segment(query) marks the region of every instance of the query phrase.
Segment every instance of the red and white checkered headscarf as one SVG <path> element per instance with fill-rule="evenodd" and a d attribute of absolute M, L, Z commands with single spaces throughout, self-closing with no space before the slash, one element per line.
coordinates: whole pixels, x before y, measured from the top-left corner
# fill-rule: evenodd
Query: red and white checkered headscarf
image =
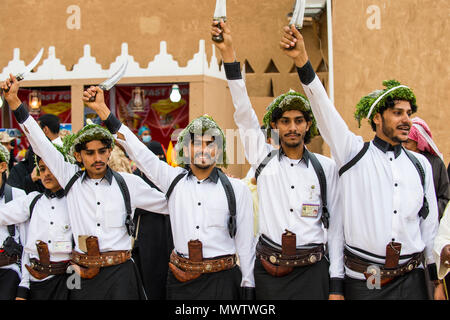
<path fill-rule="evenodd" d="M 413 124 L 409 133 L 408 138 L 412 140 L 417 142 L 417 147 L 421 152 L 426 151 L 434 155 L 438 156 L 442 159 L 443 157 L 436 145 L 432 139 L 432 135 L 431 131 L 425 121 L 418 117 L 411 119 Z"/>

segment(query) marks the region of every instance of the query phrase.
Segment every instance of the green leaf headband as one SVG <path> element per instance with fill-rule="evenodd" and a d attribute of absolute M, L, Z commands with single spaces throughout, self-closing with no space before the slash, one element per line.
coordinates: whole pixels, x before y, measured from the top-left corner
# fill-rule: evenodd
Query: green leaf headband
<path fill-rule="evenodd" d="M 210 116 L 205 114 L 205 115 L 195 119 L 179 134 L 175 148 L 178 165 L 182 167 L 186 167 L 188 163 L 189 159 L 184 154 L 183 148 L 190 140 L 190 134 L 203 135 L 206 131 L 206 133 L 210 134 L 215 137 L 220 137 L 222 141 L 222 146 L 219 146 L 219 150 L 223 151 L 222 152 L 223 158 L 223 163 L 217 163 L 217 165 L 222 166 L 226 168 L 228 165 L 226 159 L 226 141 L 225 136 L 222 130 L 214 119 Z M 186 141 L 186 136 L 188 138 Z"/>
<path fill-rule="evenodd" d="M 10 153 L 6 147 L 1 144 L 0 145 L 0 163 L 3 162 L 7 162 L 5 163 L 9 164 L 10 158 Z"/>
<path fill-rule="evenodd" d="M 63 146 L 57 145 L 58 144 L 53 144 L 54 147 L 64 156 L 64 160 L 67 162 L 72 163 L 72 164 L 76 162 L 75 158 L 69 154 L 68 149 L 69 146 L 67 144 L 68 139 L 70 136 L 70 135 L 63 137 Z M 38 157 L 35 153 L 34 155 L 34 160 L 38 177 L 40 174 L 39 165 L 38 161 Z"/>
<path fill-rule="evenodd" d="M 114 138 L 112 134 L 106 129 L 96 124 L 88 124 L 83 128 L 75 135 L 65 137 L 65 144 L 67 143 L 68 150 L 68 154 L 72 157 L 74 157 L 75 147 L 80 144 L 96 140 L 111 140 L 111 147 L 114 148 Z"/>
<path fill-rule="evenodd" d="M 270 124 L 272 121 L 272 114 L 276 108 L 280 108 L 282 112 L 293 110 L 298 110 L 303 113 L 307 113 L 312 122 L 311 126 L 309 130 L 312 138 L 318 135 L 318 131 L 316 121 L 313 115 L 310 104 L 309 100 L 305 96 L 300 93 L 291 90 L 290 92 L 283 94 L 278 97 L 267 107 L 266 112 L 263 119 L 263 123 L 267 129 L 268 138 L 269 136 L 270 138 L 272 129 Z"/>
<path fill-rule="evenodd" d="M 396 80 L 390 80 L 388 81 L 383 81 L 383 84 L 386 88 L 382 90 L 377 90 L 362 98 L 359 102 L 356 107 L 355 117 L 361 127 L 361 120 L 366 117 L 369 121 L 369 122 L 373 120 L 374 115 L 384 108 L 388 97 L 394 100 L 399 100 L 410 101 L 413 112 L 417 112 L 416 97 L 413 92 L 409 87 L 402 85 Z"/>

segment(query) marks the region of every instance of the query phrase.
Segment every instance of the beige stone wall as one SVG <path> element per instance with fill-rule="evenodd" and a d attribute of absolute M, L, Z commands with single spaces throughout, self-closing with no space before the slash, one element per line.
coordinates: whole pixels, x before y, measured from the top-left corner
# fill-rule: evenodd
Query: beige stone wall
<path fill-rule="evenodd" d="M 446 0 L 348 0 L 344 1 L 335 1 L 333 16 L 335 79 L 335 98 L 337 107 L 352 130 L 370 140 L 374 134 L 366 121 L 360 130 L 353 117 L 354 107 L 362 96 L 376 89 L 382 89 L 382 80 L 396 79 L 412 88 L 416 95 L 419 108 L 417 115 L 425 120 L 431 128 L 436 143 L 444 155 L 446 165 L 450 160 L 450 146 L 449 131 L 450 115 L 449 111 L 450 89 L 449 73 L 450 45 L 448 38 L 450 31 L 450 2 Z M 370 30 L 367 26 L 367 20 L 373 16 L 366 11 L 370 5 L 377 5 L 380 10 L 380 29 Z"/>

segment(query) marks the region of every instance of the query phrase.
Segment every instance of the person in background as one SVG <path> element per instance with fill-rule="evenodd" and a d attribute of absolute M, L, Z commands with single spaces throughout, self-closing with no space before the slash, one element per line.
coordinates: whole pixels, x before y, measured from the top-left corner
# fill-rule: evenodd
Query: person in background
<path fill-rule="evenodd" d="M 449 179 L 443 160 L 443 157 L 438 148 L 432 139 L 432 134 L 426 122 L 417 116 L 410 120 L 412 121 L 412 126 L 408 136 L 407 142 L 403 143 L 404 147 L 412 151 L 422 154 L 431 163 L 433 174 L 433 178 L 439 213 L 439 219 L 441 219 L 448 202 L 450 198 Z"/>
<path fill-rule="evenodd" d="M 62 146 L 63 142 L 60 136 L 59 137 L 60 127 L 60 120 L 58 116 L 51 114 L 43 114 L 38 120 L 38 122 L 40 126 L 45 134 L 50 140 L 51 142 L 60 146 Z"/>
<path fill-rule="evenodd" d="M 138 136 L 141 141 L 145 143 L 150 142 L 152 139 L 151 134 L 151 130 L 145 125 L 143 125 L 138 131 Z"/>
<path fill-rule="evenodd" d="M 127 156 L 125 154 L 121 147 L 119 145 L 115 145 L 115 146 L 112 151 L 111 154 L 110 158 L 108 162 L 108 166 L 113 170 L 117 172 L 120 172 L 133 173 L 131 167 L 131 163 Z"/>
<path fill-rule="evenodd" d="M 140 271 L 142 276 L 143 285 L 149 300 L 162 300 L 166 299 L 166 286 L 168 271 L 168 265 L 171 252 L 174 248 L 169 215 L 163 215 L 151 212 L 145 210 L 137 209 L 134 217 L 137 228 L 137 234 L 133 252 L 133 256 Z M 149 150 L 153 152 L 160 160 L 166 162 L 164 150 L 159 142 L 153 140 L 145 144 Z M 151 181 L 137 168 L 133 173 L 141 177 L 148 184 L 159 191 L 159 188 Z"/>
<path fill-rule="evenodd" d="M 20 258 L 22 254 L 22 245 L 26 232 L 26 224 L 20 223 L 21 224 L 0 225 L 0 300 L 12 300 L 16 298 L 18 288 L 22 275 L 20 268 Z M 22 190 L 9 186 L 6 182 L 9 159 L 9 151 L 2 145 L 0 145 L 0 205 L 8 203 L 14 200 L 22 197 L 26 194 Z"/>
<path fill-rule="evenodd" d="M 436 289 L 434 295 L 435 300 L 442 300 L 449 299 L 448 289 L 448 285 L 450 282 L 450 205 L 447 205 L 446 209 L 440 222 L 438 233 L 434 241 L 433 253 L 435 257 L 438 277 Z"/>
<path fill-rule="evenodd" d="M 45 189 L 42 183 L 37 174 L 37 170 L 35 164 L 35 155 L 31 146 L 30 146 L 27 151 L 24 159 L 14 166 L 10 171 L 8 178 L 7 183 L 13 187 L 18 188 L 24 190 L 26 194 L 36 191 L 40 193 L 44 193 Z"/>
<path fill-rule="evenodd" d="M 14 154 L 15 142 L 15 138 L 11 137 L 6 131 L 2 131 L 4 132 L 0 132 L 0 143 L 7 149 L 10 154 L 8 166 L 8 170 L 11 170 L 14 165 L 15 165 L 16 161 Z"/>

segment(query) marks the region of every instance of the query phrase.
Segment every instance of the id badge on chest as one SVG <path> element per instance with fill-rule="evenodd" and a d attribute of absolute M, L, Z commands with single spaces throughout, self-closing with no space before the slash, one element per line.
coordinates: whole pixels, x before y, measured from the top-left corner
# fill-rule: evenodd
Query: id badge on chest
<path fill-rule="evenodd" d="M 302 207 L 302 211 L 301 216 L 304 217 L 316 218 L 317 217 L 319 213 L 319 209 L 320 205 L 318 204 L 303 204 Z"/>
<path fill-rule="evenodd" d="M 70 241 L 55 241 L 53 244 L 53 250 L 56 252 L 71 252 L 72 248 L 72 242 Z"/>

